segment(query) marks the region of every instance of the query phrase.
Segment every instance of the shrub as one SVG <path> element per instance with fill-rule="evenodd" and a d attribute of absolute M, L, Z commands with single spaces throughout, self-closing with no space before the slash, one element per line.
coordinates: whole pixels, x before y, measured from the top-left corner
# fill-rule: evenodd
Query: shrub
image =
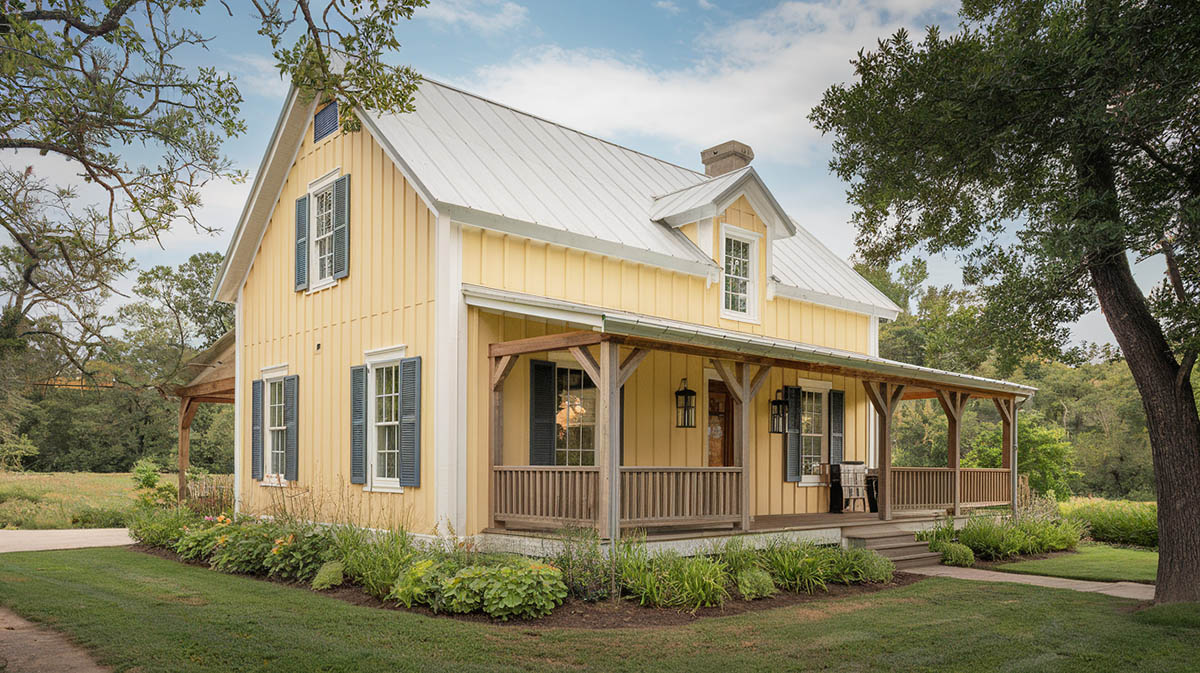
<path fill-rule="evenodd" d="M 1024 537 L 1022 553 L 1037 554 L 1058 551 L 1072 550 L 1079 544 L 1085 527 L 1077 522 L 1063 519 L 1045 519 L 1023 518 L 1016 523 L 1016 527 Z"/>
<path fill-rule="evenodd" d="M 211 567 L 224 572 L 254 575 L 263 575 L 268 573 L 267 559 L 280 536 L 282 530 L 279 526 L 268 523 L 240 523 L 229 527 L 225 543 L 216 547 L 210 561 Z"/>
<path fill-rule="evenodd" d="M 695 556 L 687 558 L 676 558 L 665 567 L 669 589 L 669 604 L 694 611 L 702 607 L 717 607 L 723 605 L 728 596 L 729 577 L 725 563 L 717 558 L 706 556 Z"/>
<path fill-rule="evenodd" d="M 440 587 L 442 579 L 436 572 L 434 559 L 424 559 L 413 562 L 401 572 L 396 583 L 387 595 L 386 599 L 397 601 L 410 608 L 417 604 L 436 604 L 441 608 L 440 601 L 434 602 L 433 597 L 440 592 Z"/>
<path fill-rule="evenodd" d="M 790 591 L 812 593 L 817 589 L 826 589 L 826 563 L 827 555 L 819 551 L 814 545 L 777 540 L 760 552 L 761 564 L 778 586 Z"/>
<path fill-rule="evenodd" d="M 570 595 L 586 601 L 598 601 L 609 597 L 612 572 L 611 560 L 603 553 L 596 530 L 579 528 L 563 530 L 559 538 L 559 549 L 550 559 L 551 563 L 561 571 L 563 581 Z"/>
<path fill-rule="evenodd" d="M 973 552 L 970 548 L 963 544 L 939 540 L 931 543 L 929 547 L 930 551 L 941 553 L 941 563 L 945 565 L 964 567 L 970 567 L 974 565 L 975 561 L 975 557 Z"/>
<path fill-rule="evenodd" d="M 341 561 L 328 561 L 321 566 L 314 576 L 311 585 L 314 590 L 320 591 L 339 586 L 344 582 L 344 563 Z"/>
<path fill-rule="evenodd" d="M 200 525 L 188 527 L 181 538 L 177 542 L 174 548 L 181 558 L 188 560 L 206 560 L 210 558 L 218 546 L 225 544 L 228 539 L 229 527 L 233 522 L 222 515 L 219 520 L 206 522 L 210 525 Z"/>
<path fill-rule="evenodd" d="M 137 488 L 142 489 L 154 489 L 159 485 L 161 465 L 152 458 L 142 458 L 135 462 L 132 468 L 132 478 Z"/>
<path fill-rule="evenodd" d="M 483 609 L 491 617 L 505 621 L 513 617 L 524 619 L 538 618 L 548 614 L 563 601 L 567 594 L 567 588 L 558 569 L 541 563 L 488 567 L 483 598 Z"/>
<path fill-rule="evenodd" d="M 918 541 L 923 541 L 930 542 L 941 541 L 950 542 L 956 539 L 957 533 L 953 519 L 949 518 L 940 518 L 933 527 L 927 530 L 918 531 L 915 536 Z"/>
<path fill-rule="evenodd" d="M 75 511 L 71 516 L 71 523 L 73 527 L 82 528 L 115 528 L 124 527 L 129 513 L 126 509 L 107 508 L 88 506 L 84 506 Z"/>
<path fill-rule="evenodd" d="M 744 568 L 734 576 L 737 590 L 744 600 L 754 600 L 772 596 L 778 592 L 771 577 L 764 569 L 752 566 Z"/>
<path fill-rule="evenodd" d="M 286 580 L 308 581 L 326 561 L 332 560 L 333 544 L 328 529 L 309 524 L 291 524 L 280 528 L 268 555 L 263 559 L 263 565 L 270 575 Z"/>
<path fill-rule="evenodd" d="M 978 516 L 971 518 L 959 532 L 959 541 L 970 548 L 978 556 L 988 560 L 1004 559 L 1018 554 L 1028 547 L 1026 536 L 1022 531 L 1005 520 L 992 516 Z"/>
<path fill-rule="evenodd" d="M 749 546 L 739 537 L 731 537 L 722 544 L 714 544 L 709 555 L 719 558 L 725 565 L 730 575 L 736 576 L 748 569 L 757 568 L 759 555 L 757 550 Z"/>
<path fill-rule="evenodd" d="M 1092 539 L 1103 542 L 1148 547 L 1158 547 L 1157 504 L 1153 502 L 1113 501 L 1099 498 L 1075 498 L 1060 505 L 1060 510 L 1067 519 L 1086 526 Z"/>
<path fill-rule="evenodd" d="M 831 547 L 823 551 L 826 561 L 826 570 L 828 581 L 849 585 L 866 582 L 887 582 L 891 580 L 894 572 L 894 564 L 873 550 L 857 547 L 845 548 Z"/>
<path fill-rule="evenodd" d="M 343 560 L 347 577 L 362 586 L 370 595 L 383 599 L 390 593 L 401 573 L 409 564 L 417 553 L 412 538 L 403 530 L 396 531 L 374 532 L 349 526 L 340 526 L 331 531 L 332 549 L 331 558 Z"/>
<path fill-rule="evenodd" d="M 137 541 L 150 546 L 168 549 L 173 549 L 180 538 L 184 535 L 186 527 L 195 525 L 200 518 L 188 509 L 180 508 L 138 507 L 130 514 L 128 522 L 130 534 Z"/>

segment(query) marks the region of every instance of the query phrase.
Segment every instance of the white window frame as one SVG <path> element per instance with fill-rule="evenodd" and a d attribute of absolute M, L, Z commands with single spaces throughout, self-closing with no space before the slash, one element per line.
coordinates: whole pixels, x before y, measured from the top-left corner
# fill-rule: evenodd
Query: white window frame
<path fill-rule="evenodd" d="M 283 364 L 261 369 L 261 373 L 263 384 L 263 432 L 264 436 L 263 447 L 263 477 L 260 485 L 281 487 L 286 485 L 285 475 L 286 471 L 286 408 L 284 394 L 284 380 L 288 375 L 288 366 Z M 283 422 L 283 426 L 273 426 L 270 421 L 271 415 L 271 396 L 272 384 L 279 384 L 280 389 Z M 284 472 L 273 472 L 274 438 L 273 430 L 283 430 L 283 446 L 279 448 L 283 454 Z"/>
<path fill-rule="evenodd" d="M 828 463 L 829 457 L 829 421 L 828 398 L 829 393 L 832 389 L 832 383 L 827 381 L 804 379 L 798 379 L 795 383 L 787 384 L 802 388 L 803 393 L 816 393 L 820 395 L 820 403 L 822 411 L 821 450 L 820 464 Z M 817 474 L 802 474 L 799 482 L 795 482 L 798 487 L 808 487 L 824 485 L 824 476 Z M 801 448 L 801 468 L 803 468 L 803 448 Z M 801 433 L 801 445 L 805 435 Z"/>
<path fill-rule="evenodd" d="M 720 275 L 721 279 L 719 298 L 722 318 L 744 322 L 759 323 L 759 298 L 760 294 L 759 281 L 759 245 L 762 239 L 761 234 L 722 222 L 720 227 L 719 254 Z M 747 309 L 744 313 L 726 308 L 725 302 L 727 277 L 726 270 L 726 239 L 733 239 L 748 244 L 749 262 L 749 274 L 746 297 Z"/>
<path fill-rule="evenodd" d="M 404 493 L 404 487 L 400 486 L 398 472 L 396 478 L 384 478 L 378 476 L 378 435 L 376 423 L 376 370 L 394 366 L 399 367 L 401 359 L 406 358 L 406 344 L 370 350 L 364 353 L 364 363 L 367 368 L 366 432 L 367 470 L 367 482 L 364 490 L 375 492 Z"/>
<path fill-rule="evenodd" d="M 308 294 L 336 285 L 338 279 L 334 278 L 333 263 L 333 228 L 336 215 L 336 204 L 333 200 L 333 192 L 334 182 L 342 176 L 340 167 L 309 183 L 308 189 L 308 206 L 309 210 L 308 225 Z M 317 207 L 318 195 L 328 190 L 330 194 L 330 232 L 327 236 L 330 242 L 330 256 L 329 277 L 319 278 L 320 262 L 317 235 Z"/>

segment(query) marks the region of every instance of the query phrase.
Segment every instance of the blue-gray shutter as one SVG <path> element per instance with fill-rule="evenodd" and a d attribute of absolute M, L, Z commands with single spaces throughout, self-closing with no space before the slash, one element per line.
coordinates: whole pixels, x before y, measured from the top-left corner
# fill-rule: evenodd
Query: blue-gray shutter
<path fill-rule="evenodd" d="M 556 366 L 554 362 L 537 360 L 531 360 L 530 367 L 530 465 L 554 465 L 557 428 L 555 415 L 557 408 L 556 377 Z"/>
<path fill-rule="evenodd" d="M 787 402 L 788 408 L 787 424 L 785 430 L 785 482 L 796 482 L 801 481 L 802 473 L 801 446 L 801 387 L 784 386 L 784 398 Z"/>
<path fill-rule="evenodd" d="M 251 457 L 252 461 L 251 470 L 252 479 L 258 481 L 263 479 L 263 448 L 264 444 L 263 413 L 263 393 L 264 385 L 262 379 L 252 381 L 252 410 Z"/>
<path fill-rule="evenodd" d="M 333 191 L 334 198 L 333 211 L 333 278 L 338 279 L 347 277 L 349 262 L 349 201 L 350 175 L 343 175 L 335 181 Z"/>
<path fill-rule="evenodd" d="M 332 101 L 314 114 L 314 143 L 322 139 L 337 130 L 338 126 L 338 106 L 336 101 Z"/>
<path fill-rule="evenodd" d="M 831 390 L 828 395 L 829 403 L 829 463 L 834 464 L 839 464 L 843 462 L 844 454 L 844 392 L 839 390 Z"/>
<path fill-rule="evenodd" d="M 350 468 L 350 483 L 355 484 L 366 484 L 366 410 L 367 366 L 353 366 L 350 370 L 351 409 Z"/>
<path fill-rule="evenodd" d="M 298 481 L 298 421 L 297 417 L 298 395 L 298 376 L 292 375 L 284 378 L 283 384 L 284 390 L 284 421 L 286 429 L 285 448 L 285 459 L 284 480 L 289 481 Z"/>
<path fill-rule="evenodd" d="M 399 486 L 419 487 L 420 483 L 421 357 L 402 358 L 399 363 L 400 410 L 399 433 Z"/>
<path fill-rule="evenodd" d="M 305 195 L 296 200 L 295 211 L 295 291 L 301 291 L 308 288 L 308 272 L 309 250 L 308 241 L 309 197 Z"/>

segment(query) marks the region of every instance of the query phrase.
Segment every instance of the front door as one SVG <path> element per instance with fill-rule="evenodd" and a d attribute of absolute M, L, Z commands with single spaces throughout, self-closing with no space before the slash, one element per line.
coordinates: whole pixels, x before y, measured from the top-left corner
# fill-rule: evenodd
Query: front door
<path fill-rule="evenodd" d="M 724 467 L 733 466 L 733 425 L 732 400 L 727 388 L 721 381 L 709 381 L 708 386 L 708 414 L 707 427 L 708 449 L 708 467 Z"/>

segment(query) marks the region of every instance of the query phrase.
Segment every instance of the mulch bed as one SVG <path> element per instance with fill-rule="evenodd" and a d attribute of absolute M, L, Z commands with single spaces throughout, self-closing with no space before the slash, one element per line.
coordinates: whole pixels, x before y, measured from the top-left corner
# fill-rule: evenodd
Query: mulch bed
<path fill-rule="evenodd" d="M 701 608 L 694 613 L 675 609 L 642 607 L 630 600 L 590 602 L 569 598 L 548 616 L 535 620 L 497 621 L 482 613 L 460 614 L 435 613 L 423 606 L 408 608 L 393 602 L 386 602 L 369 595 L 360 587 L 348 584 L 316 593 L 359 606 L 402 611 L 463 621 L 521 628 L 574 628 L 597 629 L 622 628 L 647 628 L 688 624 L 706 618 L 728 616 L 869 594 L 910 585 L 923 580 L 924 576 L 897 571 L 890 583 L 852 585 L 830 584 L 827 591 L 810 595 L 781 591 L 773 597 L 750 601 L 731 599 L 721 608 Z M 172 551 L 136 543 L 128 548 L 142 553 L 196 566 L 207 567 L 207 563 L 182 559 Z M 279 580 L 261 576 L 248 577 L 313 592 L 307 583 Z"/>

